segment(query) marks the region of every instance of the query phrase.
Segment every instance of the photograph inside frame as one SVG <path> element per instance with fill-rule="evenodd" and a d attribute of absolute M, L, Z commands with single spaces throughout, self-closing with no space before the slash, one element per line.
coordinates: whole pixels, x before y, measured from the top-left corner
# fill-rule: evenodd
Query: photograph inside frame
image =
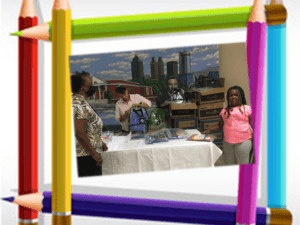
<path fill-rule="evenodd" d="M 70 66 L 72 97 L 72 105 L 76 146 L 78 176 L 83 177 L 161 171 L 244 164 L 254 163 L 252 119 L 245 43 L 193 46 L 163 49 L 70 56 Z"/>

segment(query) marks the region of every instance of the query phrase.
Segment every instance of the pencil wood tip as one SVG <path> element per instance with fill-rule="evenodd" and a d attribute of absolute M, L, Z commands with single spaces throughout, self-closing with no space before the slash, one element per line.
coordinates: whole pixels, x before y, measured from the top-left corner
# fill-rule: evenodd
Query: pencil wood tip
<path fill-rule="evenodd" d="M 2 198 L 2 200 L 9 202 L 13 202 L 14 201 L 14 197 L 8 197 L 6 198 Z"/>
<path fill-rule="evenodd" d="M 253 6 L 250 14 L 249 21 L 250 22 L 259 22 L 261 23 L 266 22 L 264 5 L 262 0 L 254 0 Z"/>
<path fill-rule="evenodd" d="M 34 1 L 32 0 L 23 0 L 19 16 L 24 18 L 29 17 L 33 17 L 37 16 L 36 10 L 35 8 Z"/>
<path fill-rule="evenodd" d="M 17 31 L 19 32 L 11 33 L 12 36 L 22 36 L 23 31 L 22 33 L 22 31 Z"/>
<path fill-rule="evenodd" d="M 70 7 L 69 0 L 56 0 L 54 1 L 53 10 L 66 10 L 70 9 Z"/>

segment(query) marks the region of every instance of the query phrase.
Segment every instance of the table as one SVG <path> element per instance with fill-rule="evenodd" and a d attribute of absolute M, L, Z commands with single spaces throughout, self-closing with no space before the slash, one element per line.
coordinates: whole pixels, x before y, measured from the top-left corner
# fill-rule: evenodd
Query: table
<path fill-rule="evenodd" d="M 146 145 L 144 139 L 138 140 L 129 140 L 130 137 L 120 137 L 114 136 L 112 140 L 108 145 L 108 151 L 101 153 L 103 159 L 102 170 L 102 175 L 124 174 L 171 170 L 206 167 L 214 167 L 214 164 L 222 154 L 222 152 L 216 145 L 211 142 L 186 141 L 185 139 L 177 140 L 171 140 L 167 142 L 157 143 L 150 145 Z M 189 135 L 196 134 L 201 134 L 197 129 L 193 130 L 187 130 Z"/>

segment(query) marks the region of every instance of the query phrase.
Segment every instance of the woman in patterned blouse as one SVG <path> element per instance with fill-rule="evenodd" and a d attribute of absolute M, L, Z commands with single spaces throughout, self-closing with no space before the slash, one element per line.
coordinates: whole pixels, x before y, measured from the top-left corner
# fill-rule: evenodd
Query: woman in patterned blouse
<path fill-rule="evenodd" d="M 101 119 L 95 112 L 87 101 L 87 98 L 93 96 L 96 90 L 92 85 L 92 80 L 88 73 L 78 73 L 71 76 L 72 92 L 72 102 L 74 122 L 75 126 L 76 146 L 77 156 L 78 176 L 80 177 L 98 175 L 102 175 L 102 162 L 103 162 L 100 152 L 108 150 L 107 146 L 103 142 L 101 138 L 102 134 L 103 123 Z"/>

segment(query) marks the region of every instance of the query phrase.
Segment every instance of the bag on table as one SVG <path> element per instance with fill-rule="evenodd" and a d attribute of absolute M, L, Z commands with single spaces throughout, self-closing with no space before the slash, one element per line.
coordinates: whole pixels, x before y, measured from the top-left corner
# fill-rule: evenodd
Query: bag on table
<path fill-rule="evenodd" d="M 170 129 L 165 129 L 165 132 L 169 140 L 184 139 L 188 138 L 188 136 L 185 130 L 178 128 L 172 128 Z"/>
<path fill-rule="evenodd" d="M 148 126 L 149 118 L 147 110 L 143 107 L 141 106 L 136 107 L 138 108 L 131 108 L 129 114 L 129 132 L 140 132 L 147 133 L 148 129 Z"/>
<path fill-rule="evenodd" d="M 134 140 L 141 139 L 145 138 L 145 133 L 143 132 L 138 132 L 140 131 L 137 132 L 135 131 L 131 133 L 131 140 Z"/>
<path fill-rule="evenodd" d="M 158 130 L 160 131 L 151 132 L 147 133 L 145 138 L 145 142 L 146 144 L 150 144 L 162 142 L 167 142 L 168 140 L 167 136 L 166 135 L 165 130 Z"/>
<path fill-rule="evenodd" d="M 151 111 L 150 115 L 149 126 L 150 131 L 151 130 L 156 130 L 160 129 L 168 127 L 167 126 L 166 119 L 164 110 L 163 109 L 155 108 Z"/>
<path fill-rule="evenodd" d="M 106 131 L 108 132 L 103 132 L 101 137 L 104 143 L 107 144 L 111 142 L 112 140 L 112 136 L 113 138 L 114 133 L 110 131 Z"/>

